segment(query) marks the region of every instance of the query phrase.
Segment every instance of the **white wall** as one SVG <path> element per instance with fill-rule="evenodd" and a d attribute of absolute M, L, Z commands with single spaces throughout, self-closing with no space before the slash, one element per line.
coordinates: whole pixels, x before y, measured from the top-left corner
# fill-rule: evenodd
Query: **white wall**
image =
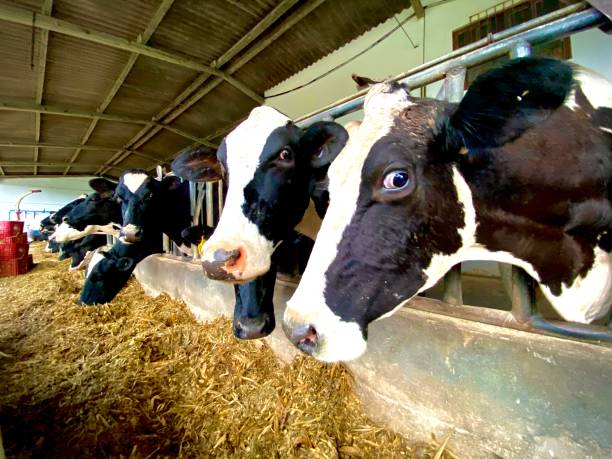
<path fill-rule="evenodd" d="M 468 23 L 469 16 L 497 4 L 501 0 L 452 0 L 445 2 L 423 2 L 434 6 L 426 8 L 425 18 L 420 20 L 413 17 L 403 27 L 418 48 L 414 48 L 402 30 L 398 29 L 382 42 L 347 65 L 307 87 L 284 96 L 266 99 L 266 104 L 274 107 L 293 118 L 312 112 L 341 98 L 354 94 L 358 90 L 350 75 L 353 73 L 379 80 L 396 75 L 452 51 L 452 31 Z M 397 25 L 395 19 L 391 19 L 366 33 L 266 92 L 266 97 L 305 83 L 338 65 L 365 49 Z M 612 81 L 612 61 L 609 57 L 612 43 L 612 37 L 596 29 L 571 36 L 573 61 L 597 71 Z M 435 97 L 440 83 L 428 86 L 426 96 Z M 404 21 L 412 12 L 408 8 L 396 16 L 399 21 Z M 359 112 L 337 120 L 343 122 L 362 117 Z"/>
<path fill-rule="evenodd" d="M 24 199 L 21 204 L 21 209 L 31 211 L 53 211 L 57 210 L 70 201 L 84 193 L 88 193 L 92 191 L 88 185 L 89 177 L 43 178 L 34 178 L 4 179 L 0 178 L 0 220 L 8 220 L 10 210 L 10 218 L 15 220 L 15 205 L 18 198 L 24 193 L 32 189 L 42 189 L 41 193 L 32 194 Z M 38 229 L 38 222 L 49 213 L 42 213 L 35 216 L 29 213 L 21 216 L 26 223 L 26 227 Z"/>

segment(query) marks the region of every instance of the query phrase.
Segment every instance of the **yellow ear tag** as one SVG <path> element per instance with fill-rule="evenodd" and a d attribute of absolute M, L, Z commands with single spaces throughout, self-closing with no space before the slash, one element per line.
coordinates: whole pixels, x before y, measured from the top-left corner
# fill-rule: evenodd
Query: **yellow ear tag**
<path fill-rule="evenodd" d="M 202 236 L 201 241 L 198 245 L 197 247 L 199 255 L 200 253 L 201 255 L 202 248 L 206 241 L 204 237 L 205 236 Z"/>

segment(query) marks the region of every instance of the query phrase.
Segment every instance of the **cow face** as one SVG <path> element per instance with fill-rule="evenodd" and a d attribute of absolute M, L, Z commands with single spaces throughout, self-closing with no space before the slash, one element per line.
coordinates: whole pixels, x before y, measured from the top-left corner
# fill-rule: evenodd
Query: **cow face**
<path fill-rule="evenodd" d="M 364 123 L 329 170 L 331 201 L 306 270 L 298 288 L 288 304 L 283 326 L 290 340 L 303 351 L 325 361 L 348 360 L 358 357 L 366 348 L 368 323 L 393 313 L 402 303 L 436 283 L 454 264 L 470 258 L 512 262 L 528 270 L 540 282 L 547 274 L 571 286 L 579 272 L 590 282 L 587 271 L 593 266 L 593 247 L 587 244 L 594 227 L 602 235 L 602 221 L 609 222 L 605 192 L 612 168 L 608 149 L 600 134 L 585 124 L 589 119 L 562 106 L 574 87 L 571 67 L 553 60 L 519 60 L 474 82 L 459 107 L 428 100 L 412 100 L 403 88 L 395 84 L 376 85 L 366 96 Z M 552 202 L 530 215 L 531 203 L 549 197 L 552 189 L 556 195 L 585 199 L 591 211 L 594 199 L 605 201 L 597 206 L 597 217 L 591 216 L 583 240 L 566 239 L 563 226 L 575 214 L 572 200 Z M 563 175 L 568 166 L 562 165 L 546 176 L 537 164 L 556 164 L 560 149 L 549 151 L 555 137 L 571 133 L 562 143 L 573 150 L 565 157 L 577 164 L 574 175 Z M 555 256 L 540 257 L 552 247 L 556 257 L 570 246 L 576 253 L 567 260 L 585 260 L 584 265 L 572 266 L 561 274 L 564 261 L 556 260 L 554 269 L 545 263 Z M 480 213 L 477 233 L 476 204 Z M 581 136 L 574 145 L 571 136 Z M 521 205 L 513 205 L 518 194 Z"/>
<path fill-rule="evenodd" d="M 139 242 L 150 237 L 157 237 L 161 232 L 164 225 L 162 212 L 166 198 L 165 193 L 170 190 L 176 188 L 180 185 L 180 179 L 172 176 L 165 177 L 161 181 L 149 176 L 142 170 L 131 170 L 124 173 L 121 177 L 114 196 L 121 203 L 123 224 L 119 238 L 120 242 L 127 244 Z"/>
<path fill-rule="evenodd" d="M 210 155 L 202 162 L 197 175 L 208 174 L 209 178 L 221 178 L 213 173 L 221 164 L 229 182 L 226 202 L 218 225 L 213 235 L 205 244 L 202 252 L 203 268 L 207 276 L 214 279 L 235 282 L 247 282 L 269 271 L 274 247 L 300 222 L 309 204 L 309 199 L 326 179 L 327 168 L 346 142 L 348 135 L 340 125 L 330 122 L 318 123 L 305 130 L 300 129 L 285 116 L 270 107 L 258 107 L 252 111 L 248 118 L 226 137 L 217 151 L 217 164 Z M 174 170 L 177 175 L 184 176 L 181 170 Z M 196 164 L 191 161 L 192 175 Z"/>
<path fill-rule="evenodd" d="M 86 199 L 73 208 L 64 218 L 63 221 L 72 227 L 82 232 L 87 225 L 105 225 L 111 222 L 117 223 L 121 223 L 121 209 L 114 195 L 117 184 L 108 180 L 101 178 L 94 178 L 88 182 L 94 192 L 89 194 Z"/>
<path fill-rule="evenodd" d="M 428 150 L 433 139 L 433 127 L 437 114 L 444 108 L 438 101 L 426 100 L 417 103 L 409 97 L 404 88 L 394 84 L 381 84 L 370 91 L 366 100 L 364 121 L 329 171 L 331 201 L 307 268 L 285 314 L 284 328 L 290 339 L 302 350 L 322 360 L 346 360 L 360 355 L 365 349 L 367 324 L 395 308 L 401 300 L 411 297 L 424 288 L 429 278 L 426 272 L 432 253 L 454 253 L 462 243 L 456 228 L 463 226 L 463 213 L 459 202 L 452 169 L 447 163 L 430 161 Z M 382 286 L 377 279 L 384 279 Z"/>
<path fill-rule="evenodd" d="M 49 226 L 49 224 L 54 225 L 59 225 L 63 220 L 64 216 L 66 216 L 72 209 L 85 200 L 86 195 L 81 195 L 76 199 L 70 202 L 64 206 L 41 221 L 41 225 Z"/>

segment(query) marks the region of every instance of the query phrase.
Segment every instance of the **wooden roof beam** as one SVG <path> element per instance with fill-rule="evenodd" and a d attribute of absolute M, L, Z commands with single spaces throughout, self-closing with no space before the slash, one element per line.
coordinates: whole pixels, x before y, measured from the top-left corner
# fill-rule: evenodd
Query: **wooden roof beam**
<path fill-rule="evenodd" d="M 421 2 L 421 0 L 410 0 L 410 2 L 416 17 L 419 19 L 424 17 L 424 8 Z"/>
<path fill-rule="evenodd" d="M 0 147 L 25 148 L 38 148 L 61 149 L 77 149 L 93 151 L 114 151 L 118 148 L 116 147 L 92 145 L 72 144 L 40 143 L 26 142 L 0 141 Z M 130 150 L 131 154 L 155 162 L 161 161 L 161 159 L 146 154 L 136 150 Z"/>
<path fill-rule="evenodd" d="M 133 52 L 125 65 L 114 82 L 105 98 L 96 111 L 102 113 L 106 110 L 116 95 L 135 64 L 139 54 Z M 169 10 L 172 6 L 175 0 L 163 0 L 141 35 L 141 41 L 146 44 L 150 39 Z M 81 141 L 81 146 L 87 143 L 94 130 L 100 118 L 93 118 Z M 68 162 L 73 164 L 78 158 L 82 150 L 81 148 L 78 148 Z M 64 172 L 64 176 L 69 173 L 71 167 L 67 167 Z"/>
<path fill-rule="evenodd" d="M 325 0 L 311 0 L 289 16 L 264 39 L 257 42 L 249 49 L 234 63 L 230 66 L 227 72 L 231 75 L 237 71 L 315 9 L 325 2 Z M 208 80 L 209 75 L 201 75 L 192 82 L 178 97 L 161 111 L 154 119 L 163 123 L 169 123 L 179 116 L 218 86 L 224 80 L 216 79 L 195 93 L 194 92 Z M 267 15 L 246 35 L 242 38 L 217 60 L 215 64 L 220 67 L 227 63 L 255 41 L 259 36 L 286 12 L 298 2 L 295 0 L 284 0 Z M 161 130 L 158 126 L 151 129 L 142 129 L 132 140 L 134 144 L 143 138 L 141 145 L 155 136 Z M 120 151 L 116 159 L 111 158 L 112 164 L 117 164 L 128 156 L 121 157 Z M 209 135 L 204 139 L 209 140 L 216 138 Z"/>
<path fill-rule="evenodd" d="M 32 104 L 27 102 L 0 99 L 0 110 L 28 112 L 38 113 L 61 116 L 75 117 L 92 119 L 97 118 L 102 120 L 144 125 L 159 126 L 163 129 L 165 129 L 178 135 L 206 145 L 214 146 L 212 143 L 176 128 L 149 120 L 136 118 L 123 115 L 116 115 L 103 113 L 82 111 L 66 107 L 36 104 Z"/>
<path fill-rule="evenodd" d="M 42 14 L 35 15 L 32 11 L 7 5 L 0 5 L 0 19 L 30 27 L 32 26 L 42 29 L 52 31 L 117 49 L 134 53 L 201 72 L 217 76 L 221 78 L 260 104 L 264 101 L 263 96 L 257 93 L 230 75 L 218 69 L 201 63 L 185 55 L 166 51 L 144 45 L 136 41 L 131 41 L 105 33 L 92 31 L 66 21 Z"/>
<path fill-rule="evenodd" d="M 65 162 L 61 162 L 35 161 L 37 162 L 30 161 L 26 162 L 20 161 L 8 161 L 0 160 L 0 167 L 28 167 L 32 166 L 41 167 L 63 167 L 68 164 Z M 72 167 L 77 167 L 96 168 L 102 166 L 98 163 L 93 164 L 91 163 L 74 163 Z M 111 167 L 111 169 L 119 169 L 121 168 L 115 167 Z"/>
<path fill-rule="evenodd" d="M 48 46 L 49 30 L 41 30 L 41 37 L 39 45 L 39 49 L 36 86 L 36 104 L 41 104 L 43 97 L 46 73 L 46 59 Z M 35 142 L 38 143 L 40 139 L 41 127 L 41 113 L 35 113 Z M 53 8 L 53 0 L 44 0 L 41 9 L 42 14 L 50 16 Z M 35 146 L 33 160 L 38 162 L 39 150 Z M 37 175 L 37 167 L 34 167 L 34 175 Z"/>

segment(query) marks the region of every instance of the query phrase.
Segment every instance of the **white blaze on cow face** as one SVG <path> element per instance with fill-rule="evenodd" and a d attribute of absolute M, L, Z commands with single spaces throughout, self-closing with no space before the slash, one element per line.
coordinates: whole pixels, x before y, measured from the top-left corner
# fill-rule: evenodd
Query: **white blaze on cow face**
<path fill-rule="evenodd" d="M 135 193 L 138 189 L 149 177 L 146 173 L 138 172 L 134 172 L 132 173 L 128 173 L 124 174 L 123 179 L 123 183 L 128 189 L 131 193 Z"/>
<path fill-rule="evenodd" d="M 260 163 L 260 155 L 270 134 L 277 128 L 286 125 L 290 118 L 270 107 L 262 106 L 253 109 L 248 118 L 243 122 L 226 137 L 226 158 L 229 177 L 229 188 L 220 221 L 213 235 L 204 245 L 202 251 L 202 261 L 214 262 L 216 251 L 221 250 L 228 252 L 240 250 L 240 259 L 232 266 L 226 268 L 236 281 L 247 281 L 266 273 L 270 268 L 271 258 L 274 248 L 274 243 L 261 234 L 257 226 L 244 215 L 243 206 L 245 202 L 244 193 L 245 188 L 253 178 Z"/>
<path fill-rule="evenodd" d="M 328 174 L 329 178 L 330 205 L 323 221 L 305 272 L 295 293 L 288 302 L 284 317 L 284 326 L 287 331 L 302 327 L 312 326 L 317 332 L 317 346 L 312 355 L 319 360 L 327 361 L 350 360 L 358 357 L 366 350 L 366 341 L 358 324 L 344 321 L 332 311 L 326 303 L 325 296 L 326 283 L 325 274 L 334 259 L 345 228 L 349 225 L 357 206 L 361 181 L 361 171 L 370 150 L 376 141 L 390 132 L 396 115 L 412 103 L 404 89 L 384 83 L 373 87 L 368 94 L 364 106 L 364 119 L 359 129 L 352 132 L 347 145 L 330 167 Z"/>

